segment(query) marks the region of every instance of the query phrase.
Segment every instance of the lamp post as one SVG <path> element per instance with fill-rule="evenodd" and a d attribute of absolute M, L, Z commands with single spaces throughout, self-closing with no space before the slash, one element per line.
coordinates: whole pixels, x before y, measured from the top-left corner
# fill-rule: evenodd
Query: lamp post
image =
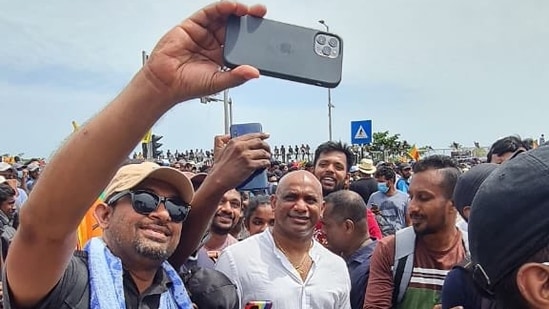
<path fill-rule="evenodd" d="M 335 107 L 331 102 L 331 90 L 332 89 L 328 88 L 328 120 L 329 138 L 330 142 L 332 139 L 332 108 Z M 326 32 L 329 32 L 329 27 L 324 20 L 319 20 L 318 22 L 323 25 L 326 29 Z"/>
<path fill-rule="evenodd" d="M 145 150 L 146 148 L 146 152 L 143 153 L 143 157 L 146 159 L 151 160 L 153 157 L 153 150 L 152 139 L 150 139 L 146 144 L 146 146 L 142 149 Z M 149 57 L 149 55 L 145 52 L 147 51 L 142 51 L 142 66 L 146 66 L 145 65 Z"/>
<path fill-rule="evenodd" d="M 233 120 L 232 105 L 232 98 L 229 97 L 229 90 L 224 90 L 223 97 L 223 99 L 219 99 L 211 96 L 201 97 L 200 100 L 201 103 L 206 104 L 212 102 L 223 102 L 224 106 L 224 128 L 225 134 L 229 134 L 230 128 L 232 124 Z"/>

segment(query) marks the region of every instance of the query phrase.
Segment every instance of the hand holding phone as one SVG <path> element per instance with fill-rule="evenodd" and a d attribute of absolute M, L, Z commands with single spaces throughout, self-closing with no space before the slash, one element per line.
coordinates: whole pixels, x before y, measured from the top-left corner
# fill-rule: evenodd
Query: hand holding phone
<path fill-rule="evenodd" d="M 236 188 L 237 190 L 246 191 L 262 190 L 267 189 L 269 185 L 267 177 L 267 172 L 265 168 L 255 171 L 252 175 Z M 230 132 L 231 138 L 233 138 L 247 134 L 252 133 L 258 133 L 262 132 L 262 127 L 260 123 L 247 123 L 243 124 L 233 124 L 230 128 Z"/>

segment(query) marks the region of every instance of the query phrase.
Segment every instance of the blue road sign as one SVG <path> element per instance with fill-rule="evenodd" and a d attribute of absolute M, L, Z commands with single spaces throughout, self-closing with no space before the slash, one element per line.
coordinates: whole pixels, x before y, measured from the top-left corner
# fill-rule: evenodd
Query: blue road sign
<path fill-rule="evenodd" d="M 361 145 L 366 144 L 372 144 L 372 120 L 364 120 L 360 121 L 351 121 L 351 144 L 357 144 Z"/>

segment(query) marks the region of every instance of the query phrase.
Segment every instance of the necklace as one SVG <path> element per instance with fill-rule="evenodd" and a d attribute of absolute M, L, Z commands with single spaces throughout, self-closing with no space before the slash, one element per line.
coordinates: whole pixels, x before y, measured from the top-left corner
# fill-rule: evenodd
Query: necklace
<path fill-rule="evenodd" d="M 273 239 L 277 248 L 283 253 L 294 268 L 301 276 L 303 276 L 307 270 L 306 271 L 306 267 L 305 262 L 309 256 L 308 252 L 304 255 L 300 263 L 296 265 L 290 258 L 288 253 L 283 248 L 276 240 L 273 236 Z M 312 240 L 309 249 L 313 246 Z"/>

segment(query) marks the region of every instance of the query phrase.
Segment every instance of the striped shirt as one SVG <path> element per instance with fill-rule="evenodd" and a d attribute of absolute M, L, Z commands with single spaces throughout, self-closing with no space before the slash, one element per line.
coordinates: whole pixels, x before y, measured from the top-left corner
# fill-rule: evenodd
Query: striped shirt
<path fill-rule="evenodd" d="M 461 235 L 456 229 L 456 235 L 449 249 L 444 251 L 435 251 L 429 250 L 423 242 L 421 237 L 418 237 L 415 248 L 413 273 L 409 285 L 402 302 L 397 308 L 402 309 L 432 309 L 433 306 L 440 303 L 440 296 L 445 277 L 452 267 L 460 262 L 465 256 L 465 249 L 462 242 Z M 392 268 L 394 263 L 395 245 L 394 236 L 389 236 L 380 240 L 371 259 L 369 283 L 366 292 L 365 309 L 380 309 L 392 308 L 393 278 Z"/>

